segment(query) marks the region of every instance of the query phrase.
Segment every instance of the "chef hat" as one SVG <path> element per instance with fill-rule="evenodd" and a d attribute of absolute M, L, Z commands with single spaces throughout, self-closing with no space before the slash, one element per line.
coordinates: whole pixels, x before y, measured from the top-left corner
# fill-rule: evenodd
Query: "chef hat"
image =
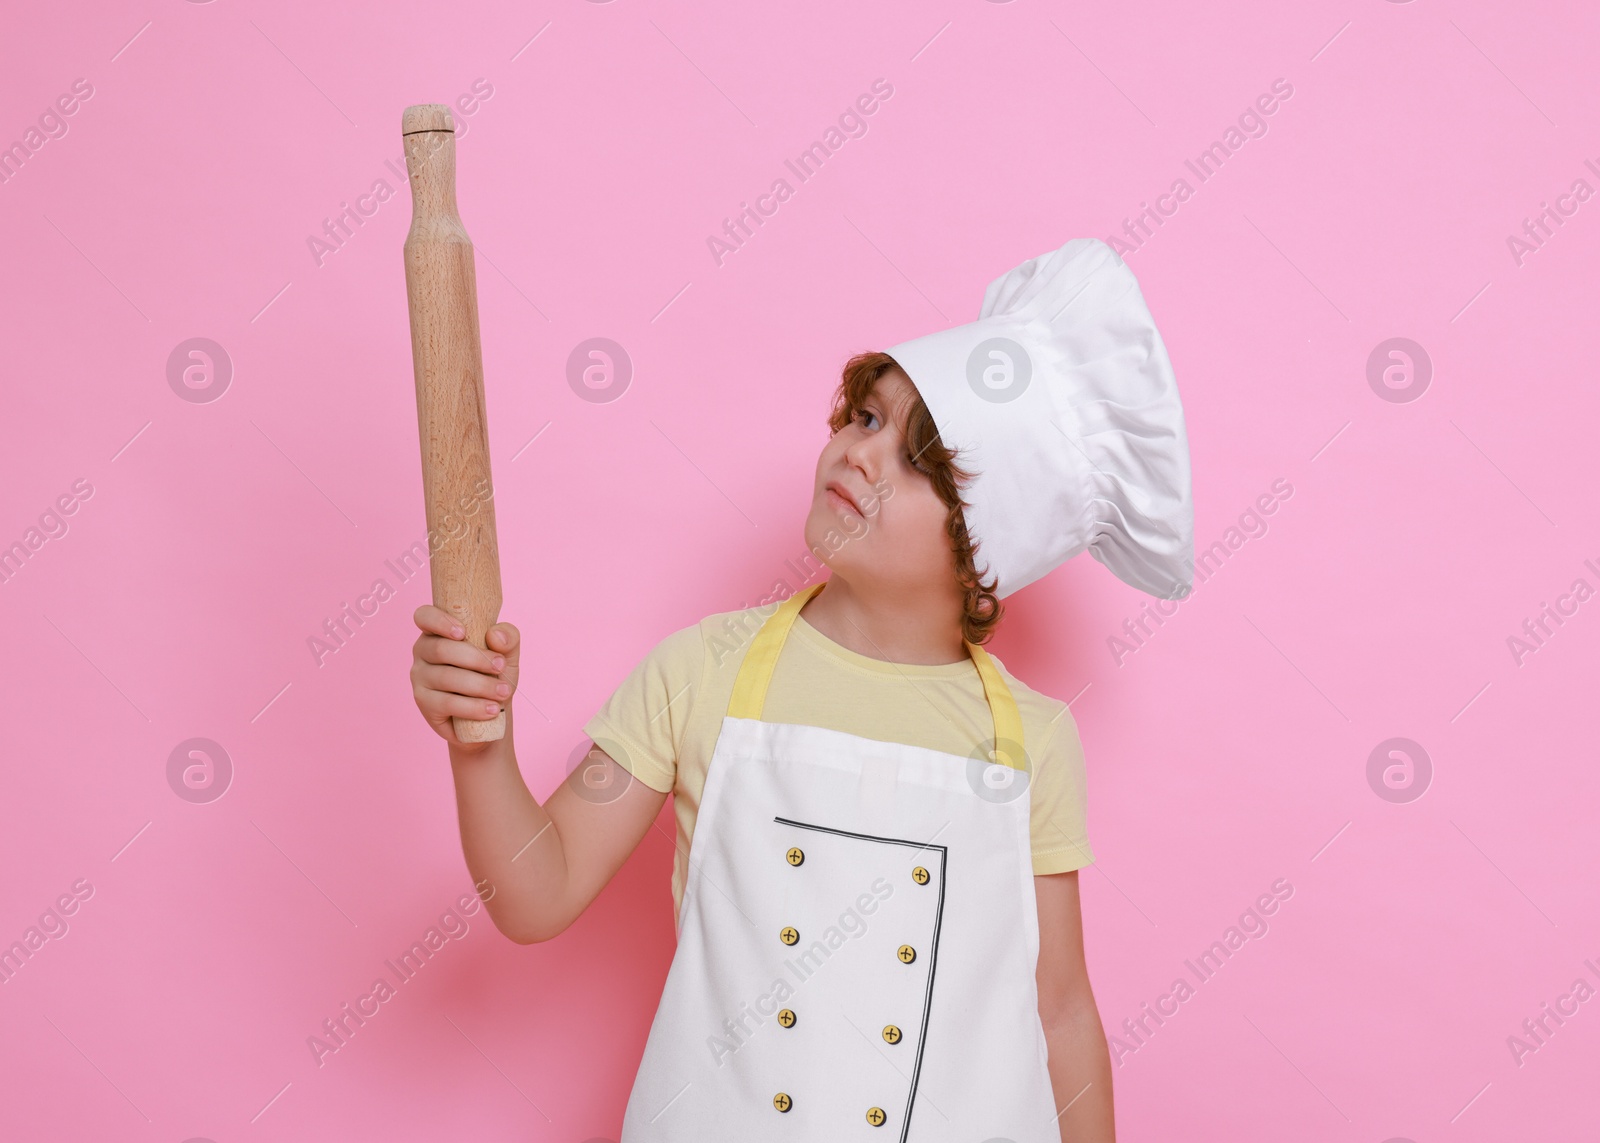
<path fill-rule="evenodd" d="M 984 579 L 994 574 L 1002 598 L 1040 578 L 1086 548 L 1122 580 L 1160 599 L 1182 599 L 1192 586 L 1194 557 L 1189 458 L 1183 413 L 1171 363 L 1132 272 L 1111 248 L 1098 239 L 1080 238 L 1024 263 L 988 284 L 978 321 L 906 341 L 887 350 L 916 386 L 947 447 L 958 451 L 957 463 L 979 474 L 963 491 L 966 522 Z"/>

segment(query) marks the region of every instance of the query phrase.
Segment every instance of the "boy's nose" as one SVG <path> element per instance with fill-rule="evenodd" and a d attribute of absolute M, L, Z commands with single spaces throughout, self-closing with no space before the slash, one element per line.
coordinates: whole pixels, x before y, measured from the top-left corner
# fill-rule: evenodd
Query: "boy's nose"
<path fill-rule="evenodd" d="M 884 463 L 884 434 L 876 434 L 853 442 L 845 451 L 845 463 L 859 469 L 869 483 L 876 483 L 880 471 Z"/>

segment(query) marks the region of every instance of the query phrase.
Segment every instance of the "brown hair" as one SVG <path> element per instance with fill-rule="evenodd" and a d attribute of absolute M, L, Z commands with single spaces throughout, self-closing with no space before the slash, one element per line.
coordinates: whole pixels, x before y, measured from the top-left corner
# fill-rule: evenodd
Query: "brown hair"
<path fill-rule="evenodd" d="M 947 508 L 946 529 L 955 559 L 957 581 L 964 594 L 962 625 L 965 640 L 980 645 L 990 639 L 1004 612 L 997 594 L 997 579 L 984 585 L 975 566 L 976 547 L 966 528 L 960 491 L 977 475 L 956 464 L 957 453 L 944 445 L 929 409 L 914 388 L 901 428 L 905 442 L 907 463 L 928 477 L 937 495 Z M 834 434 L 850 424 L 863 408 L 876 381 L 891 368 L 899 368 L 897 361 L 884 352 L 870 352 L 855 355 L 845 363 L 828 422 Z"/>

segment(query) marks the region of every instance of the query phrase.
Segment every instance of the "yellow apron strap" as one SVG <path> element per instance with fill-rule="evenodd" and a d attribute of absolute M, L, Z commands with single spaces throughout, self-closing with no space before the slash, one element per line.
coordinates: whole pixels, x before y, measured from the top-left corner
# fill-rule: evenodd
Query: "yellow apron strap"
<path fill-rule="evenodd" d="M 969 642 L 966 645 L 980 676 L 993 716 L 997 744 L 990 760 L 1017 769 L 1027 769 L 1024 756 L 1024 729 L 1018 708 L 1008 686 L 988 653 L 983 647 Z"/>
<path fill-rule="evenodd" d="M 826 580 L 791 594 L 763 624 L 745 655 L 736 679 L 727 713 L 731 717 L 760 720 L 770 681 L 780 653 L 794 622 L 805 603 L 825 586 Z"/>
<path fill-rule="evenodd" d="M 763 623 L 747 652 L 736 677 L 727 712 L 728 716 L 760 720 L 769 685 L 782 648 L 800 611 L 809 600 L 826 586 L 826 580 L 794 593 Z M 1025 769 L 1023 754 L 1024 732 L 1020 714 L 1010 690 L 987 652 L 980 645 L 965 643 L 979 675 L 993 716 L 996 741 L 990 760 L 1017 769 Z"/>

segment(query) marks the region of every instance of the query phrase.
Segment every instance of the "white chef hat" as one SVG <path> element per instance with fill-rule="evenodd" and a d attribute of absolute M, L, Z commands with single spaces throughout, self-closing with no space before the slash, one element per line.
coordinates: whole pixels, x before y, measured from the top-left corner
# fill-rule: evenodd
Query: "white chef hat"
<path fill-rule="evenodd" d="M 1086 548 L 1126 583 L 1161 599 L 1183 599 L 1193 582 L 1193 519 L 1186 426 L 1171 363 L 1132 272 L 1114 250 L 1096 238 L 1079 238 L 1020 265 L 988 285 L 978 321 L 903 342 L 887 350 L 916 386 L 947 447 L 958 451 L 957 463 L 979 474 L 964 490 L 965 519 L 984 578 L 995 575 L 1001 598 L 1037 580 Z"/>

